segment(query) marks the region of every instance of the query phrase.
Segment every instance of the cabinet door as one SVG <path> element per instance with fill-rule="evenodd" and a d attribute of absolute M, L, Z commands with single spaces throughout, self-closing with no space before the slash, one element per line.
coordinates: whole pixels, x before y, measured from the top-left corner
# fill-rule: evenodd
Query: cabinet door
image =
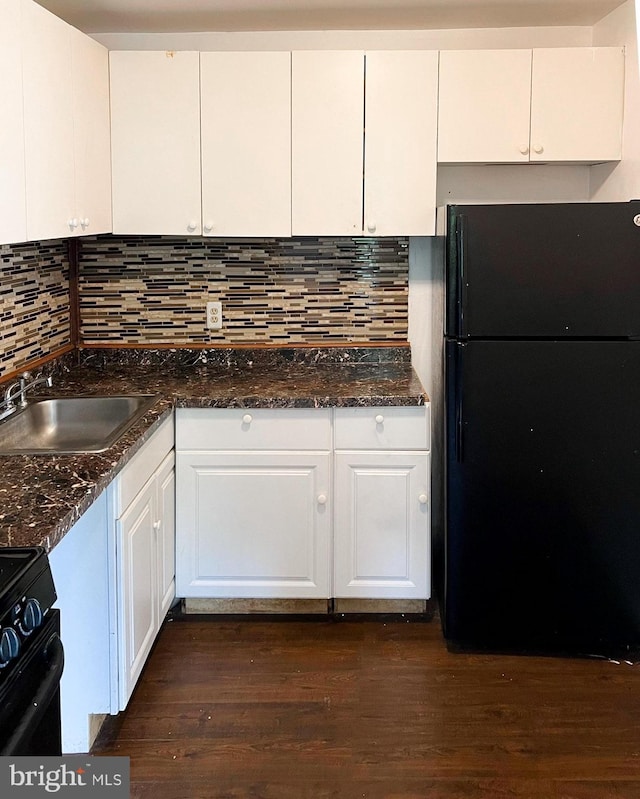
<path fill-rule="evenodd" d="M 362 231 L 363 180 L 364 70 L 364 53 L 352 51 L 305 51 L 292 53 L 292 231 L 294 235 L 360 235 Z"/>
<path fill-rule="evenodd" d="M 621 159 L 624 73 L 624 54 L 621 48 L 606 48 L 569 48 L 537 49 L 533 50 L 533 67 L 531 109 L 531 161 L 582 161 L 589 162 Z"/>
<path fill-rule="evenodd" d="M 179 453 L 177 461 L 177 550 L 176 579 L 178 597 L 328 598 L 330 585 L 329 570 L 331 520 L 329 453 L 303 452 L 273 453 Z"/>
<path fill-rule="evenodd" d="M 74 232 L 89 234 L 111 232 L 111 184 L 108 51 L 96 41 L 72 28 L 71 33 L 71 47 L 73 78 L 73 101 L 75 184 L 75 215 L 80 223 Z"/>
<path fill-rule="evenodd" d="M 201 106 L 203 230 L 205 235 L 224 236 L 289 236 L 291 232 L 291 55 L 284 52 L 209 52 L 201 54 Z"/>
<path fill-rule="evenodd" d="M 125 708 L 142 670 L 158 629 L 157 597 L 156 526 L 156 483 L 151 480 L 117 522 L 117 534 L 120 555 L 118 559 L 120 599 L 119 643 L 120 647 L 120 710 Z"/>
<path fill-rule="evenodd" d="M 434 235 L 435 227 L 438 55 L 437 51 L 379 51 L 366 53 L 365 144 L 365 184 L 364 233 L 374 235 Z"/>
<path fill-rule="evenodd" d="M 36 3 L 27 1 L 23 8 L 23 33 L 24 41 L 23 58 L 27 229 L 28 240 L 36 240 L 67 236 L 74 231 L 75 202 L 73 138 L 74 134 L 73 117 L 71 51 L 71 27 Z"/>
<path fill-rule="evenodd" d="M 525 162 L 529 160 L 530 98 L 531 90 L 531 50 L 491 50 L 449 51 L 440 51 L 438 146 L 438 161 L 444 163 Z"/>
<path fill-rule="evenodd" d="M 3 111 L 3 119 L 0 128 L 0 244 L 23 241 L 26 237 L 24 130 L 22 88 L 21 19 L 21 0 L 4 0 L 0 5 L 0 106 Z"/>
<path fill-rule="evenodd" d="M 159 610 L 158 627 L 162 623 L 175 597 L 175 459 L 173 451 L 165 460 L 155 476 L 157 496 L 157 537 L 156 541 L 157 553 L 157 577 Z"/>
<path fill-rule="evenodd" d="M 341 452 L 335 454 L 335 466 L 334 596 L 360 598 L 428 598 L 430 594 L 429 454 L 424 452 Z"/>
<path fill-rule="evenodd" d="M 199 56 L 197 52 L 159 52 L 111 51 L 110 59 L 113 215 L 113 229 L 116 234 L 201 234 Z"/>

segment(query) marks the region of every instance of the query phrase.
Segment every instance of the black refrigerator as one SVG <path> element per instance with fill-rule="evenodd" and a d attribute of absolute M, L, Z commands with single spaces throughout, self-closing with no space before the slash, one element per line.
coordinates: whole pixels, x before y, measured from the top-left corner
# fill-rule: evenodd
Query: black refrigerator
<path fill-rule="evenodd" d="M 517 205 L 452 205 L 447 208 L 445 362 L 445 498 L 444 633 L 452 649 L 614 656 L 640 650 L 640 200 L 627 203 L 588 203 Z"/>

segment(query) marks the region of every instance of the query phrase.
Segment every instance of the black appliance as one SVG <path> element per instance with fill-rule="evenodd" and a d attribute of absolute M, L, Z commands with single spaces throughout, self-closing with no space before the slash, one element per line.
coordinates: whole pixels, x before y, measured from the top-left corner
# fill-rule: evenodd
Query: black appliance
<path fill-rule="evenodd" d="M 42 547 L 22 548 L 0 548 L 0 755 L 38 755 L 61 755 L 60 681 L 64 662 L 63 648 L 60 638 L 60 624 L 59 611 L 52 608 L 56 594 L 47 554 Z"/>
<path fill-rule="evenodd" d="M 627 203 L 587 203 L 487 206 L 456 205 L 448 207 L 445 354 L 446 458 L 444 632 L 452 648 L 606 656 L 640 649 L 640 200 Z"/>

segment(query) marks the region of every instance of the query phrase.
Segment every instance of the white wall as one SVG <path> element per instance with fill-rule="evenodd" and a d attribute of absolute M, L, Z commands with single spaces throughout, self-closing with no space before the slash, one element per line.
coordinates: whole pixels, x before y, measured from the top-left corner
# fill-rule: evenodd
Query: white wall
<path fill-rule="evenodd" d="M 503 203 L 588 201 L 590 197 L 590 167 L 585 165 L 523 164 L 519 165 L 471 165 L 438 167 L 436 201 L 438 207 L 451 203 Z"/>
<path fill-rule="evenodd" d="M 625 4 L 619 7 L 593 27 L 593 45 L 598 46 L 623 45 L 625 49 L 625 83 L 623 149 L 622 161 L 616 165 L 607 164 L 597 165 L 591 168 L 591 181 L 590 196 L 593 201 L 626 201 L 630 199 L 640 198 L 640 73 L 638 61 L 638 25 L 640 21 L 636 16 L 640 11 L 640 0 L 628 0 Z"/>
<path fill-rule="evenodd" d="M 307 49 L 413 49 L 516 48 L 574 46 L 591 46 L 592 28 L 585 26 L 564 27 L 494 28 L 478 29 L 389 31 L 277 31 L 255 32 L 152 33 L 114 33 L 92 34 L 94 38 L 110 49 L 141 50 L 276 50 Z"/>

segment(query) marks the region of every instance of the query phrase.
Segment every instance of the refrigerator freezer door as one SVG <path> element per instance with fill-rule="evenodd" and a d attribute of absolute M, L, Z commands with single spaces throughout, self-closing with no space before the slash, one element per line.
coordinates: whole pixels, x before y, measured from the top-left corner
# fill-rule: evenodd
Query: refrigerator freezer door
<path fill-rule="evenodd" d="M 514 651 L 544 651 L 603 654 L 640 645 L 640 382 L 640 342 L 449 342 L 446 350 L 447 422 L 445 636 L 456 646 Z"/>
<path fill-rule="evenodd" d="M 448 208 L 447 272 L 447 336 L 467 338 L 619 338 L 640 337 L 640 225 L 640 200 L 627 203 L 588 203 L 532 205 L 452 206 Z"/>

